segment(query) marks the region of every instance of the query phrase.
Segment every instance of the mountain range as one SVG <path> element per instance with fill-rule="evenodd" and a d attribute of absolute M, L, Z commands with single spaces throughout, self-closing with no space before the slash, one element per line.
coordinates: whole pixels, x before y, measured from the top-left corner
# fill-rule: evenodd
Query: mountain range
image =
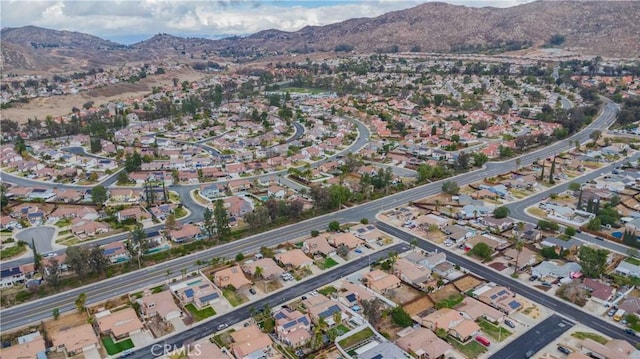
<path fill-rule="evenodd" d="M 232 61 L 248 61 L 273 55 L 290 53 L 383 52 L 433 52 L 496 53 L 547 46 L 552 46 L 570 50 L 574 53 L 592 56 L 636 58 L 640 55 L 640 5 L 633 1 L 538 1 L 508 8 L 477 8 L 429 2 L 409 9 L 390 12 L 374 18 L 358 18 L 324 26 L 308 26 L 292 33 L 273 29 L 242 37 L 231 37 L 217 40 L 160 34 L 128 46 L 83 33 L 53 30 L 31 26 L 1 29 L 0 36 L 3 70 L 60 71 L 74 71 L 102 66 L 119 65 L 126 62 L 176 59 L 183 62 L 208 60 L 225 57 Z"/>

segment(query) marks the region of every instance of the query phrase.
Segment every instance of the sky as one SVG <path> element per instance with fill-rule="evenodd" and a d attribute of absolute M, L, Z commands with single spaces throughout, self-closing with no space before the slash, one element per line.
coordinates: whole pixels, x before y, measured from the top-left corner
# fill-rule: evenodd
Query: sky
<path fill-rule="evenodd" d="M 338 22 L 351 18 L 379 16 L 387 12 L 409 8 L 428 1 L 422 0 L 302 0 L 293 1 L 275 0 L 132 0 L 100 0 L 96 1 L 82 0 L 0 0 L 0 23 L 3 28 L 32 25 L 54 29 L 84 32 L 121 43 L 128 44 L 148 38 L 161 32 L 179 36 L 215 38 L 234 35 L 245 35 L 272 28 L 287 31 L 295 31 L 307 25 L 324 25 Z M 441 0 L 452 4 L 479 7 L 487 6 L 508 7 L 528 2 L 532 0 Z"/>

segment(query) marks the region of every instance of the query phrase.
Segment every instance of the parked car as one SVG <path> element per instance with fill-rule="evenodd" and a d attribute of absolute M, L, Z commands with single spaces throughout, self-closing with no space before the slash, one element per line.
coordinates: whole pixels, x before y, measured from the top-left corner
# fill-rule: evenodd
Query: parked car
<path fill-rule="evenodd" d="M 504 322 L 504 324 L 511 328 L 515 328 L 515 324 L 511 321 L 507 319 L 505 319 Z"/>
<path fill-rule="evenodd" d="M 610 309 L 607 314 L 609 317 L 613 317 L 617 310 L 615 307 L 611 309 Z"/>
<path fill-rule="evenodd" d="M 636 332 L 633 329 L 627 328 L 623 330 L 626 331 L 624 332 L 630 335 L 635 336 L 636 336 Z"/>
<path fill-rule="evenodd" d="M 538 279 L 538 276 L 534 275 L 533 274 L 530 278 L 529 276 L 529 281 L 534 281 Z"/>
<path fill-rule="evenodd" d="M 481 344 L 485 346 L 485 347 L 489 347 L 491 343 L 490 342 L 488 339 L 482 336 L 476 336 L 475 339 L 477 341 Z"/>
<path fill-rule="evenodd" d="M 600 237 L 595 237 L 596 240 L 604 241 L 604 239 Z"/>
<path fill-rule="evenodd" d="M 532 350 L 530 350 L 525 353 L 525 358 L 527 359 L 532 358 L 535 354 L 536 353 Z"/>
<path fill-rule="evenodd" d="M 565 347 L 559 345 L 557 348 L 558 350 L 559 351 L 564 354 L 567 355 L 571 354 L 572 352 L 571 350 Z"/>
<path fill-rule="evenodd" d="M 218 325 L 217 329 L 220 330 L 224 329 L 228 327 L 228 324 L 224 323 L 219 325 Z"/>
<path fill-rule="evenodd" d="M 256 290 L 254 288 L 250 288 L 249 291 L 252 295 L 255 295 L 256 294 Z"/>

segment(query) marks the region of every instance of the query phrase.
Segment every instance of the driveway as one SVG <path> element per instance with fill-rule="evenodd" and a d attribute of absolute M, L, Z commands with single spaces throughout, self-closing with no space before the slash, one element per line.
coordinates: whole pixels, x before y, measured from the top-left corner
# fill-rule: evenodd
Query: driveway
<path fill-rule="evenodd" d="M 90 349 L 82 352 L 85 359 L 101 359 L 101 357 L 97 348 L 92 348 Z"/>
<path fill-rule="evenodd" d="M 144 330 L 140 331 L 140 332 L 130 335 L 130 339 L 133 341 L 134 345 L 136 348 L 140 348 L 145 347 L 152 344 L 154 341 L 153 337 L 148 331 Z"/>

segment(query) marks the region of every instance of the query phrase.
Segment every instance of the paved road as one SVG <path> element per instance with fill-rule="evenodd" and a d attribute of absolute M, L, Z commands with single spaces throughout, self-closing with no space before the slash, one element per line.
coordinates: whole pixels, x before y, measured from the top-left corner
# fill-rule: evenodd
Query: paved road
<path fill-rule="evenodd" d="M 101 156 L 87 152 L 84 147 L 78 146 L 74 146 L 70 147 L 62 148 L 61 150 L 75 154 L 97 159 L 106 159 L 113 160 L 112 158 Z"/>
<path fill-rule="evenodd" d="M 575 306 L 572 304 L 548 295 L 520 281 L 499 273 L 487 266 L 476 262 L 466 257 L 437 246 L 432 243 L 423 240 L 402 230 L 385 223 L 379 222 L 378 227 L 382 230 L 396 237 L 409 243 L 415 239 L 417 240 L 417 246 L 428 251 L 437 251 L 446 253 L 447 260 L 466 269 L 470 272 L 487 280 L 511 289 L 513 292 L 548 308 L 552 311 L 562 315 L 574 322 L 579 322 L 584 325 L 602 333 L 612 338 L 627 340 L 635 346 L 640 343 L 640 337 L 631 337 L 624 332 L 622 328 L 598 317 L 592 315 Z"/>
<path fill-rule="evenodd" d="M 510 217 L 521 221 L 536 224 L 538 219 L 530 215 L 526 211 L 527 208 L 541 202 L 553 193 L 560 193 L 567 190 L 571 182 L 584 183 L 601 176 L 606 173 L 610 172 L 615 168 L 620 166 L 627 161 L 635 162 L 640 156 L 640 154 L 635 154 L 633 157 L 626 158 L 602 167 L 573 181 L 565 183 L 542 192 L 537 193 L 523 200 L 506 205 L 510 210 Z M 586 242 L 597 244 L 600 246 L 622 253 L 627 253 L 630 247 L 613 242 L 596 240 L 595 237 L 585 233 L 577 233 L 574 237 Z"/>
<path fill-rule="evenodd" d="M 54 238 L 55 231 L 55 227 L 51 226 L 40 226 L 36 227 L 33 227 L 22 230 L 15 235 L 16 238 L 25 242 L 31 247 L 32 241 L 35 245 L 37 252 L 41 254 L 47 253 L 53 251 L 52 242 Z M 3 265 L 4 268 L 4 262 Z"/>
<path fill-rule="evenodd" d="M 547 345 L 562 335 L 566 331 L 576 324 L 563 318 L 554 314 L 538 324 L 490 357 L 492 359 L 519 359 L 526 358 L 525 354 L 529 351 L 536 353 L 541 350 Z"/>

